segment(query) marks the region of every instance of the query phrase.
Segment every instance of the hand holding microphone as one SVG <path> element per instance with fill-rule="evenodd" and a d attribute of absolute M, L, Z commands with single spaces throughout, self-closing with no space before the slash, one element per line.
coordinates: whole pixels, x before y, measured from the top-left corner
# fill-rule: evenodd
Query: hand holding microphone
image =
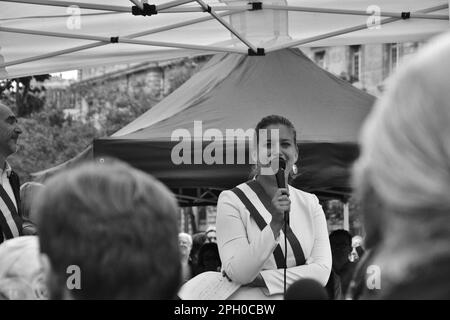
<path fill-rule="evenodd" d="M 285 173 L 286 163 L 284 159 L 280 157 L 279 160 L 279 168 L 275 176 L 276 177 L 278 189 L 272 199 L 272 206 L 274 207 L 277 214 L 273 215 L 272 220 L 275 225 L 273 227 L 274 232 L 278 233 L 284 223 L 287 222 L 291 202 L 289 198 L 289 191 L 286 187 Z"/>
<path fill-rule="evenodd" d="M 273 219 L 281 223 L 285 222 L 284 221 L 284 213 L 290 211 L 290 206 L 291 202 L 289 198 L 289 192 L 287 188 L 282 188 L 277 190 L 277 191 L 272 199 L 272 204 L 273 206 L 276 210 L 277 214 L 273 216 Z"/>

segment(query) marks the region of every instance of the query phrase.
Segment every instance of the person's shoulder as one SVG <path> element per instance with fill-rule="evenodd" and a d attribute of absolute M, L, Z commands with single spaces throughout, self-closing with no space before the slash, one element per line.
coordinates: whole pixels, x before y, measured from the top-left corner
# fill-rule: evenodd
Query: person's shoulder
<path fill-rule="evenodd" d="M 289 186 L 289 189 L 291 200 L 293 196 L 296 197 L 298 202 L 302 204 L 307 208 L 308 208 L 308 212 L 313 216 L 322 212 L 322 208 L 319 201 L 318 197 L 315 194 L 304 191 L 291 186 Z"/>
<path fill-rule="evenodd" d="M 237 188 L 238 189 L 242 191 L 242 187 L 247 183 L 242 183 L 231 189 L 225 190 L 224 190 L 220 193 L 218 199 L 218 203 L 220 203 L 226 201 L 231 201 L 233 202 L 238 199 L 238 197 L 235 192 Z"/>
<path fill-rule="evenodd" d="M 294 194 L 304 200 L 310 202 L 318 203 L 318 198 L 315 194 L 304 191 L 289 185 L 289 190 L 290 194 Z"/>
<path fill-rule="evenodd" d="M 228 196 L 234 194 L 235 194 L 236 189 L 238 189 L 242 191 L 247 183 L 245 182 L 244 182 L 230 189 L 224 190 L 219 194 L 219 199 L 222 196 Z"/>

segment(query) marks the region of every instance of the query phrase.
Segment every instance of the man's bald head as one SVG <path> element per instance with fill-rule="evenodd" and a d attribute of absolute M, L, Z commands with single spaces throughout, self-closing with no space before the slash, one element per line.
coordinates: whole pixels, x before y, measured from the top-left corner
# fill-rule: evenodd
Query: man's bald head
<path fill-rule="evenodd" d="M 4 104 L 0 103 L 0 155 L 6 158 L 17 151 L 17 140 L 22 131 L 18 125 L 17 120 L 14 114 L 11 109 Z"/>

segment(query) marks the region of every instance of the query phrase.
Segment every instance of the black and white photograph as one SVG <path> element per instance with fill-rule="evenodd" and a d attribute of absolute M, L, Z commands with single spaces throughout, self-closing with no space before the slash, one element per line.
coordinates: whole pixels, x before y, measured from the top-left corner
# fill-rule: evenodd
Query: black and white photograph
<path fill-rule="evenodd" d="M 169 300 L 153 307 L 172 319 L 238 317 L 278 319 L 301 310 L 293 301 L 341 300 L 345 309 L 368 300 L 450 300 L 450 47 L 449 0 L 8 0 L 0 0 L 0 300 Z"/>

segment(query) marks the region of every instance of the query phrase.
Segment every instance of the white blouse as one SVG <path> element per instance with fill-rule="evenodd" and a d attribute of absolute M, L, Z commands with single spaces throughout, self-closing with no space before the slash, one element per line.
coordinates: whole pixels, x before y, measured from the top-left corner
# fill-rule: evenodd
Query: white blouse
<path fill-rule="evenodd" d="M 221 192 L 218 200 L 216 225 L 218 246 L 223 269 L 229 278 L 240 284 L 247 284 L 253 281 L 260 272 L 265 282 L 268 290 L 267 295 L 283 294 L 283 287 L 284 269 L 277 269 L 273 251 L 279 243 L 284 256 L 284 234 L 282 230 L 276 240 L 270 225 L 272 216 L 258 197 L 268 197 L 266 193 L 258 192 L 258 194 L 245 182 L 237 187 L 243 192 L 256 208 L 267 224 L 262 231 L 235 193 L 230 190 Z M 307 278 L 313 279 L 325 286 L 329 277 L 332 263 L 331 252 L 325 215 L 316 196 L 289 186 L 289 191 L 291 203 L 290 220 L 290 227 L 300 243 L 306 260 L 306 264 L 297 266 L 293 251 L 288 242 L 287 266 L 286 277 L 287 287 L 297 280 Z"/>

